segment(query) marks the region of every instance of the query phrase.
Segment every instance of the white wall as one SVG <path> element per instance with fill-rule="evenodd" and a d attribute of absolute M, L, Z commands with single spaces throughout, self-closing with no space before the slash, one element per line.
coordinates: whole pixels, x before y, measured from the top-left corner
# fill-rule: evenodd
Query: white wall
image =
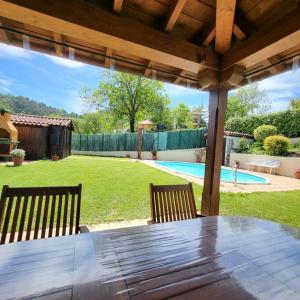
<path fill-rule="evenodd" d="M 300 143 L 300 137 L 295 137 L 297 138 L 290 138 L 291 143 L 294 144 Z"/>
<path fill-rule="evenodd" d="M 158 151 L 157 154 L 158 160 L 171 161 L 176 161 L 195 162 L 195 149 L 185 149 L 183 150 L 178 150 Z M 83 155 L 103 156 L 114 157 L 126 157 L 129 153 L 131 158 L 137 158 L 137 151 L 114 151 L 106 152 L 86 151 L 82 151 L 72 150 L 72 154 Z M 143 159 L 148 159 L 148 160 L 152 159 L 152 155 L 151 152 L 142 152 L 141 157 Z"/>
<path fill-rule="evenodd" d="M 294 157 L 285 157 L 275 156 L 259 155 L 247 154 L 235 153 L 231 153 L 230 156 L 230 166 L 232 166 L 237 159 L 240 163 L 240 167 L 243 169 L 247 169 L 250 167 L 246 163 L 250 161 L 250 160 L 254 158 L 261 159 L 268 159 L 273 160 L 280 161 L 280 166 L 278 170 L 278 174 L 281 175 L 290 177 L 294 177 L 294 173 L 296 169 L 300 168 L 300 158 Z"/>

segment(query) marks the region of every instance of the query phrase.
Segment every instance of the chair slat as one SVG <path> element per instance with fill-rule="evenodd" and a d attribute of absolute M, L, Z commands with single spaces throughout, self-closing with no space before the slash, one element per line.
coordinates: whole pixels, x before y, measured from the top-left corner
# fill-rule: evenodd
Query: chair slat
<path fill-rule="evenodd" d="M 73 193 L 71 200 L 71 206 L 70 217 L 70 221 L 69 234 L 72 234 L 73 232 L 74 217 L 75 205 L 75 196 Z"/>
<path fill-rule="evenodd" d="M 17 227 L 19 212 L 20 212 L 21 196 L 17 197 L 15 206 L 12 213 L 13 217 L 12 226 L 11 225 L 10 236 L 9 241 L 10 243 L 14 241 L 15 234 Z"/>
<path fill-rule="evenodd" d="M 3 187 L 0 201 L 0 245 L 9 242 L 15 242 L 17 234 L 17 241 L 27 240 L 41 238 L 63 235 L 67 234 L 68 223 L 70 226 L 69 234 L 78 233 L 80 232 L 79 224 L 80 220 L 81 194 L 81 185 L 76 186 L 64 187 L 47 187 L 13 188 L 6 186 Z M 71 198 L 71 212 L 68 214 L 70 203 Z"/>
<path fill-rule="evenodd" d="M 29 240 L 30 239 L 31 231 L 32 224 L 33 220 L 35 205 L 36 196 L 32 196 L 30 206 L 30 210 L 28 218 L 27 230 L 26 235 L 26 240 Z"/>
<path fill-rule="evenodd" d="M 24 227 L 25 225 L 25 219 L 27 210 L 28 200 L 28 195 L 25 195 L 23 201 L 22 213 L 21 214 L 20 222 L 18 236 L 18 241 L 22 241 Z"/>
<path fill-rule="evenodd" d="M 40 195 L 38 199 L 38 203 L 36 215 L 36 220 L 34 230 L 34 239 L 37 239 L 38 237 L 40 222 L 42 207 L 43 201 L 43 197 L 44 199 L 43 195 Z"/>
<path fill-rule="evenodd" d="M 48 237 L 52 237 L 53 231 L 54 218 L 55 214 L 56 202 L 56 197 L 57 195 L 56 194 L 52 196 L 52 201 L 51 206 L 50 217 L 49 226 Z"/>
<path fill-rule="evenodd" d="M 64 208 L 63 223 L 63 228 L 62 235 L 65 236 L 66 234 L 67 222 L 68 208 L 68 204 L 69 196 L 67 193 L 65 196 Z"/>
<path fill-rule="evenodd" d="M 152 184 L 150 186 L 150 202 L 152 222 L 165 222 L 183 220 L 189 219 L 197 217 L 195 202 L 192 185 L 191 183 L 184 185 L 160 185 L 156 186 Z"/>
<path fill-rule="evenodd" d="M 63 199 L 63 195 L 59 195 L 58 206 L 57 212 L 56 227 L 55 236 L 59 236 L 60 226 L 61 218 L 61 214 Z"/>
<path fill-rule="evenodd" d="M 46 232 L 48 216 L 49 203 L 50 195 L 46 195 L 44 209 L 43 217 L 42 222 L 42 227 L 41 238 L 45 238 L 46 234 Z"/>

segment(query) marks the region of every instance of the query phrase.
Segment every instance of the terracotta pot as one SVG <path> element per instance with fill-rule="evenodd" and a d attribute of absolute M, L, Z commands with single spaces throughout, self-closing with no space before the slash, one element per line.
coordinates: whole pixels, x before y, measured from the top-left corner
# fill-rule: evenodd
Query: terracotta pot
<path fill-rule="evenodd" d="M 152 155 L 152 159 L 155 160 L 157 160 L 157 155 Z"/>
<path fill-rule="evenodd" d="M 53 161 L 58 161 L 59 160 L 59 156 L 55 155 L 53 155 L 52 158 Z"/>
<path fill-rule="evenodd" d="M 201 163 L 201 158 L 196 158 L 196 163 Z"/>
<path fill-rule="evenodd" d="M 24 161 L 24 157 L 12 157 L 12 158 L 14 165 L 14 166 L 18 166 L 22 165 L 23 161 Z"/>
<path fill-rule="evenodd" d="M 296 179 L 300 179 L 300 169 L 298 169 L 296 170 L 294 175 Z"/>

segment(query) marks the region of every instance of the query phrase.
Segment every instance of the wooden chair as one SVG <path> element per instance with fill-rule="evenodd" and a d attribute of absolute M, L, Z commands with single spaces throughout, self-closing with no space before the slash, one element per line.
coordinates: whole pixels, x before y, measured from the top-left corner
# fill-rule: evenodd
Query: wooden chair
<path fill-rule="evenodd" d="M 0 244 L 10 243 L 19 241 L 44 238 L 76 234 L 80 232 L 88 232 L 87 226 L 79 226 L 80 216 L 81 192 L 82 187 L 80 183 L 78 186 L 46 187 L 29 187 L 11 188 L 7 185 L 3 186 L 0 202 Z"/>
<path fill-rule="evenodd" d="M 192 184 L 191 183 L 183 185 L 156 185 L 150 184 L 150 196 L 151 214 L 151 218 L 150 224 L 155 223 L 162 223 L 166 222 L 182 220 L 191 219 L 196 218 L 201 216 L 197 214 Z"/>

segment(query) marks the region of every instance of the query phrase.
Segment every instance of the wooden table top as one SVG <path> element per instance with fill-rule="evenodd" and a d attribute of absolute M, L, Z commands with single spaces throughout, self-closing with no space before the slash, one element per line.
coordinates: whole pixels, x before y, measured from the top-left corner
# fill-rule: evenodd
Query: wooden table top
<path fill-rule="evenodd" d="M 192 220 L 136 227 L 40 240 L 15 243 L 0 246 L 0 299 L 16 298 L 61 299 L 163 299 L 167 298 L 182 299 L 290 299 L 300 299 L 300 229 L 294 229 L 275 223 L 252 218 L 234 217 L 206 217 Z"/>

